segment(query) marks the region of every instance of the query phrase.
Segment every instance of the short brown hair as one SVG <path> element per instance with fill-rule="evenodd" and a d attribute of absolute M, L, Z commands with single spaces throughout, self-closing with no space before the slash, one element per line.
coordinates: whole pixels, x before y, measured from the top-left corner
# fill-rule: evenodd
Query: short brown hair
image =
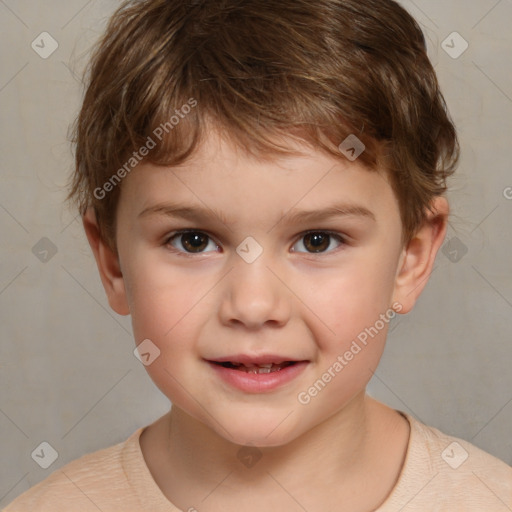
<path fill-rule="evenodd" d="M 383 165 L 388 173 L 400 206 L 404 242 L 408 242 L 422 222 L 433 198 L 446 192 L 446 178 L 455 170 L 459 155 L 458 140 L 434 71 L 428 58 L 424 36 L 417 22 L 397 3 L 391 0 L 134 0 L 124 2 L 114 14 L 91 59 L 86 76 L 86 89 L 82 107 L 74 127 L 75 167 L 68 199 L 74 199 L 82 215 L 88 207 L 94 207 L 103 239 L 115 248 L 115 215 L 120 187 L 111 181 L 118 169 L 119 181 L 130 169 L 125 163 L 148 141 L 159 127 L 167 126 L 165 135 L 148 153 L 145 160 L 155 164 L 176 165 L 186 160 L 208 132 L 209 122 L 225 132 L 233 142 L 258 157 L 292 152 L 275 141 L 282 137 L 294 137 L 344 159 L 337 146 L 353 133 L 367 146 L 359 160 L 371 170 Z M 169 120 L 179 115 L 179 126 Z"/>

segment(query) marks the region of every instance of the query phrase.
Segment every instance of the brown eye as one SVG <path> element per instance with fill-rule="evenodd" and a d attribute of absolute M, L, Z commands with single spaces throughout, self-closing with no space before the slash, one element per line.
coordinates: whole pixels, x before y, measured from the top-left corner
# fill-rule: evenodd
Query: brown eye
<path fill-rule="evenodd" d="M 207 246 L 207 241 L 205 242 L 207 237 L 199 233 L 186 233 L 181 235 L 181 239 L 183 246 L 186 250 L 190 250 L 192 252 L 199 252 Z"/>
<path fill-rule="evenodd" d="M 169 238 L 167 243 L 179 250 L 179 252 L 192 253 L 202 253 L 211 241 L 209 236 L 204 233 L 197 231 L 191 231 L 187 232 L 179 232 Z M 181 247 L 175 245 L 176 241 L 180 243 Z"/>
<path fill-rule="evenodd" d="M 309 232 L 303 235 L 301 240 L 305 240 L 302 244 L 308 253 L 314 253 L 333 252 L 328 250 L 330 246 L 333 238 L 337 239 L 339 244 L 342 245 L 344 242 L 343 238 L 339 235 L 334 234 L 326 232 L 316 231 L 318 232 Z M 302 251 L 295 251 L 298 252 L 304 252 Z"/>
<path fill-rule="evenodd" d="M 320 233 L 313 233 L 311 234 L 307 234 L 304 238 L 305 242 L 305 246 L 308 250 L 311 248 L 313 252 L 322 252 L 327 249 L 330 244 L 330 239 L 329 241 L 330 236 Z"/>

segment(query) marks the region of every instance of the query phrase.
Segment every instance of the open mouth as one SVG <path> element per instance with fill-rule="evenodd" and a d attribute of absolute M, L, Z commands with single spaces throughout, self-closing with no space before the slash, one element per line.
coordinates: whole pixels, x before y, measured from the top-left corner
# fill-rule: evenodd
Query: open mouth
<path fill-rule="evenodd" d="M 222 362 L 210 361 L 219 366 L 230 369 L 241 371 L 246 373 L 261 374 L 277 372 L 281 371 L 282 369 L 296 364 L 296 361 L 287 361 L 279 363 L 258 364 L 260 365 L 252 364 L 248 365 L 240 363 L 232 362 Z"/>
<path fill-rule="evenodd" d="M 272 392 L 288 384 L 299 377 L 309 364 L 310 360 L 290 360 L 289 356 L 267 354 L 261 355 L 232 354 L 231 356 L 225 356 L 216 360 L 205 360 L 213 370 L 215 375 L 231 388 L 235 388 L 242 392 L 255 394 Z"/>

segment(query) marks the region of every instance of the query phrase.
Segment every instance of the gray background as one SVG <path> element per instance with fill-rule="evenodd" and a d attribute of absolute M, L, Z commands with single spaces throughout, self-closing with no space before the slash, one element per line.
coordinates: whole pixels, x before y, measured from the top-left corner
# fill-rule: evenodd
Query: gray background
<path fill-rule="evenodd" d="M 169 402 L 152 383 L 133 353 L 134 346 L 129 319 L 110 312 L 90 250 L 75 212 L 63 207 L 64 185 L 73 163 L 66 130 L 78 111 L 81 89 L 77 80 L 85 61 L 89 45 L 97 38 L 118 2 L 104 0 L 30 1 L 0 0 L 0 106 L 1 110 L 0 155 L 0 219 L 2 244 L 0 256 L 0 312 L 2 331 L 0 354 L 0 507 L 66 463 L 84 454 L 123 441 L 137 428 L 151 422 L 167 411 Z M 431 280 L 413 312 L 394 323 L 384 358 L 368 389 L 371 395 L 449 434 L 465 439 L 512 464 L 512 383 L 511 360 L 512 274 L 511 270 L 512 162 L 512 0 L 410 0 L 402 2 L 421 24 L 429 40 L 429 51 L 461 138 L 463 156 L 457 176 L 451 180 L 452 216 L 448 235 L 449 245 L 439 254 Z M 47 470 L 40 468 L 30 455 L 44 440 L 57 450 L 59 457 Z M 49 32 L 60 47 L 44 60 L 30 46 L 42 31 Z M 443 48 L 443 41 L 455 30 L 470 44 L 466 52 L 454 60 Z M 447 43 L 459 50 L 459 40 Z"/>

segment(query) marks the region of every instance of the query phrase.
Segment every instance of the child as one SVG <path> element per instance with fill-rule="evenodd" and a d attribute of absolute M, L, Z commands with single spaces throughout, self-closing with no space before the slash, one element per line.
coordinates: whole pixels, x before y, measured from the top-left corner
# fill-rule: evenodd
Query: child
<path fill-rule="evenodd" d="M 116 313 L 131 316 L 138 354 L 153 381 L 172 403 L 171 411 L 124 442 L 74 460 L 16 499 L 4 511 L 197 511 L 204 512 L 303 511 L 512 511 L 512 468 L 463 440 L 452 438 L 366 396 L 365 389 L 381 358 L 390 321 L 398 314 L 409 313 L 424 288 L 445 235 L 449 209 L 444 193 L 459 156 L 458 141 L 417 23 L 392 0 L 149 0 L 127 2 L 115 13 L 93 57 L 87 90 L 76 127 L 76 168 L 70 197 L 77 201 L 109 302 Z"/>

